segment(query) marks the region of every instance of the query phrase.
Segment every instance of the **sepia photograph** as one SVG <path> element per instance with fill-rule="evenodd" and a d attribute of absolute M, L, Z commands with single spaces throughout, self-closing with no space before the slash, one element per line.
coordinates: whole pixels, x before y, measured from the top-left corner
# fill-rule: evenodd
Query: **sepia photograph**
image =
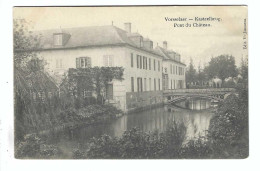
<path fill-rule="evenodd" d="M 248 9 L 246 5 L 227 6 L 109 6 L 63 7 L 13 7 L 13 37 L 14 107 L 14 158 L 19 159 L 244 159 L 249 156 L 248 87 Z"/>

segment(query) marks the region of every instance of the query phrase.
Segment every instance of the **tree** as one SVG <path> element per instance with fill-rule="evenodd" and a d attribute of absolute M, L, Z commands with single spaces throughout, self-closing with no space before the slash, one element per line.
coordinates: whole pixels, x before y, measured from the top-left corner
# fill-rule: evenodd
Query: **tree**
<path fill-rule="evenodd" d="M 224 79 L 229 77 L 233 77 L 237 76 L 237 69 L 235 64 L 235 60 L 233 56 L 227 55 L 220 55 L 220 56 L 212 58 L 211 59 L 208 66 L 205 69 L 205 71 L 209 77 L 210 78 L 214 78 L 215 76 L 219 77 L 223 82 L 224 80 Z"/>
<path fill-rule="evenodd" d="M 201 86 L 202 84 L 202 82 L 206 80 L 206 75 L 203 69 L 201 69 L 200 63 L 198 67 L 197 79 L 199 82 Z"/>
<path fill-rule="evenodd" d="M 186 72 L 186 82 L 195 82 L 196 80 L 196 70 L 193 64 L 193 60 L 191 59 L 190 58 L 190 63 L 188 68 Z"/>
<path fill-rule="evenodd" d="M 248 84 L 248 59 L 246 58 L 247 59 L 242 58 L 241 61 L 240 73 L 242 77 L 243 81 L 243 83 L 246 87 Z"/>
<path fill-rule="evenodd" d="M 30 32 L 29 23 L 24 19 L 14 19 L 13 22 L 14 25 L 13 30 L 13 38 L 14 58 L 14 62 L 15 66 L 19 67 L 23 67 L 27 64 L 28 60 L 29 60 L 33 58 L 37 58 L 37 54 L 39 54 L 35 51 L 32 50 L 37 49 L 39 49 L 41 46 L 40 36 L 36 35 L 35 36 L 31 30 Z"/>
<path fill-rule="evenodd" d="M 14 55 L 14 77 L 15 109 L 15 136 L 16 142 L 22 140 L 24 135 L 29 132 L 26 132 L 31 129 L 29 123 L 33 124 L 32 123 L 33 117 L 36 117 L 31 113 L 36 111 L 32 108 L 33 104 L 31 103 L 30 94 L 30 87 L 26 79 L 26 78 L 31 72 L 35 72 L 42 69 L 43 65 L 42 61 L 37 58 L 38 53 L 31 50 L 40 47 L 40 41 L 39 36 L 33 35 L 31 31 L 29 31 L 29 24 L 26 20 L 22 19 L 14 19 L 13 21 L 14 25 L 13 30 L 13 37 L 14 41 L 13 45 Z"/>

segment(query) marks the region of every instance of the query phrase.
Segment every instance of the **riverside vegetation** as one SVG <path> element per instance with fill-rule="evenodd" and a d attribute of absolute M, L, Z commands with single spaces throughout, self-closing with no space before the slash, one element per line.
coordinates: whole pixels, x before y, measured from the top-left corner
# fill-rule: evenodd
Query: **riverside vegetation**
<path fill-rule="evenodd" d="M 112 137 L 108 135 L 104 135 L 99 138 L 93 138 L 87 143 L 82 146 L 83 148 L 74 149 L 73 154 L 70 158 L 79 159 L 98 159 L 102 158 L 113 159 L 147 159 L 170 158 L 174 159 L 181 158 L 246 158 L 248 155 L 248 103 L 247 90 L 244 89 L 239 91 L 239 96 L 233 94 L 229 96 L 221 103 L 216 111 L 214 116 L 211 120 L 207 136 L 202 136 L 192 140 L 187 140 L 186 136 L 186 127 L 184 123 L 177 122 L 173 121 L 168 127 L 166 131 L 161 133 L 157 131 L 151 132 L 143 132 L 138 128 L 133 128 L 124 132 L 124 134 L 120 137 Z M 33 134 L 24 138 L 26 139 L 18 145 L 17 154 L 28 158 L 61 158 L 63 151 L 58 147 L 47 143 L 38 136 Z"/>

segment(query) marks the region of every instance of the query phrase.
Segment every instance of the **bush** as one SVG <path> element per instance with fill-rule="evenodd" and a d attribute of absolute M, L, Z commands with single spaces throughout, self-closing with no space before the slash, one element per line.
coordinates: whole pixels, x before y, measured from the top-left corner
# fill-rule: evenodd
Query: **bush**
<path fill-rule="evenodd" d="M 211 120 L 210 124 L 208 137 L 211 143 L 211 147 L 213 148 L 214 156 L 216 158 L 244 158 L 248 156 L 248 105 L 247 92 L 240 91 L 238 97 L 233 94 L 227 97 L 224 101 L 219 107 L 215 115 Z"/>
<path fill-rule="evenodd" d="M 60 151 L 56 146 L 47 144 L 36 135 L 35 134 L 25 135 L 24 141 L 18 143 L 15 150 L 15 157 L 18 158 L 47 158 L 54 157 L 60 155 L 61 152 Z"/>
<path fill-rule="evenodd" d="M 100 138 L 93 138 L 90 144 L 90 146 L 87 152 L 87 156 L 90 158 L 124 158 L 128 159 L 149 158 L 173 158 L 177 157 L 180 150 L 185 139 L 186 129 L 183 123 L 179 123 L 173 122 L 172 125 L 167 128 L 166 132 L 160 133 L 157 131 L 146 133 L 142 132 L 139 128 L 133 128 L 129 131 L 125 131 L 122 137 L 119 138 L 115 137 L 113 138 L 107 135 L 104 135 Z"/>

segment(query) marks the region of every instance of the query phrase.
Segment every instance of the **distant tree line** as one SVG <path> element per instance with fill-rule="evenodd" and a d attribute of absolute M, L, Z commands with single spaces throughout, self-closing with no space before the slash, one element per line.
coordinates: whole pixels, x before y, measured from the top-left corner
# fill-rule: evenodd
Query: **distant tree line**
<path fill-rule="evenodd" d="M 200 63 L 197 69 L 196 69 L 193 63 L 193 60 L 191 59 L 186 71 L 186 78 L 187 88 L 191 88 L 192 86 L 196 86 L 201 88 L 209 86 L 209 82 L 213 79 L 217 78 L 221 80 L 224 86 L 235 86 L 230 84 L 231 80 L 228 80 L 228 78 L 237 78 L 238 81 L 243 84 L 243 86 L 247 85 L 248 77 L 248 66 L 247 59 L 242 58 L 240 67 L 238 68 L 235 63 L 235 58 L 231 55 L 221 55 L 216 57 L 212 57 L 208 64 L 203 67 L 205 68 L 201 68 Z"/>

